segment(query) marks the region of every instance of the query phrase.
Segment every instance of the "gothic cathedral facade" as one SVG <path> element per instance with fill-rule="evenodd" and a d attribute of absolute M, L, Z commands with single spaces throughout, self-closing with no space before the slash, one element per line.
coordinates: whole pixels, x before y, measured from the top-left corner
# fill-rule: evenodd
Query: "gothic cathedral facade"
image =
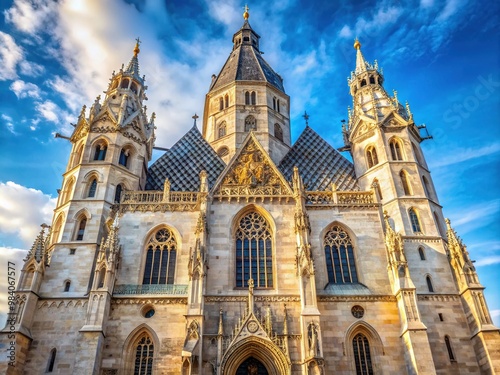
<path fill-rule="evenodd" d="M 493 324 L 476 271 L 466 248 L 443 215 L 420 144 L 424 140 L 409 108 L 385 91 L 380 68 L 365 61 L 359 41 L 355 41 L 356 65 L 348 82 L 354 104 L 343 130 L 345 144 L 342 150 L 351 152 L 352 164 L 308 125 L 295 142 L 291 144 L 290 101 L 281 78 L 261 56 L 258 34 L 251 28 L 245 11 L 243 26 L 234 34 L 232 51 L 218 76 L 214 75 L 206 97 L 201 133 L 196 125 L 149 167 L 155 140 L 155 115 L 147 116 L 144 105 L 146 85 L 139 73 L 138 43 L 130 63 L 112 76 L 102 102 L 99 96 L 88 112 L 84 106 L 70 139 L 72 149 L 50 228 L 43 227 L 25 261 L 16 295 L 16 308 L 1 336 L 3 345 L 9 347 L 8 328 L 14 326 L 15 366 L 0 362 L 0 371 L 9 374 L 180 374 L 184 375 L 415 374 L 500 374 L 500 332 Z"/>

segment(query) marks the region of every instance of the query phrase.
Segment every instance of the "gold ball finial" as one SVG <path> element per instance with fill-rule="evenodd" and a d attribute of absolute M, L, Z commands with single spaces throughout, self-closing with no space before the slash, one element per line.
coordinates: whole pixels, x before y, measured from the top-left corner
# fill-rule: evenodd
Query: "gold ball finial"
<path fill-rule="evenodd" d="M 141 42 L 139 38 L 136 39 L 136 44 L 133 51 L 135 56 L 137 56 L 140 52 L 139 46 Z"/>
<path fill-rule="evenodd" d="M 361 48 L 361 45 L 358 39 L 359 38 L 356 38 L 354 43 L 354 47 L 357 51 L 358 50 Z"/>
<path fill-rule="evenodd" d="M 244 7 L 245 10 L 243 14 L 243 18 L 246 20 L 248 20 L 249 16 L 249 9 L 248 5 L 245 5 L 245 9 Z"/>

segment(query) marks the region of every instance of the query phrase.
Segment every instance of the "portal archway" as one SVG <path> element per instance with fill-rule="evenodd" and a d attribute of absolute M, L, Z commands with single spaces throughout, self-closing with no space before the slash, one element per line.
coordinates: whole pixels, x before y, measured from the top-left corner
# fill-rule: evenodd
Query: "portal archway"
<path fill-rule="evenodd" d="M 226 351 L 221 362 L 221 370 L 222 375 L 289 375 L 291 372 L 291 363 L 283 351 L 270 340 L 255 336 L 249 336 L 235 343 Z M 253 362 L 256 366 L 256 371 L 253 365 L 250 370 L 258 372 L 249 372 L 249 367 Z"/>
<path fill-rule="evenodd" d="M 253 357 L 249 357 L 241 363 L 241 364 L 238 368 L 235 375 L 269 375 L 269 374 L 266 368 L 260 361 Z"/>

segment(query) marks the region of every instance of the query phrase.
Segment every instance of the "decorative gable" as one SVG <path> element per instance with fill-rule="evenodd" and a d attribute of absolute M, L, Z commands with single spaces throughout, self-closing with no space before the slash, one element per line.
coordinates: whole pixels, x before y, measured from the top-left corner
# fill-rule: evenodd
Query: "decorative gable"
<path fill-rule="evenodd" d="M 268 155 L 258 141 L 252 132 L 251 132 L 245 141 L 239 152 L 234 156 L 232 160 L 219 178 L 212 191 L 215 196 L 223 197 L 278 196 L 286 195 L 291 196 L 293 193 L 291 187 Z"/>

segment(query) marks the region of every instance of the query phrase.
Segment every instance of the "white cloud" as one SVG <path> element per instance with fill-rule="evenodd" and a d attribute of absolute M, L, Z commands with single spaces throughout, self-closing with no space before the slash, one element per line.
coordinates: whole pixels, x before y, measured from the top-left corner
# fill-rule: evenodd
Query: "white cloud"
<path fill-rule="evenodd" d="M 490 201 L 486 202 L 473 206 L 465 207 L 460 207 L 460 212 L 454 215 L 450 215 L 452 218 L 456 216 L 456 219 L 451 220 L 452 225 L 455 227 L 463 226 L 467 225 L 467 230 L 471 230 L 479 225 L 488 225 L 491 219 L 493 219 L 500 210 L 500 199 Z"/>
<path fill-rule="evenodd" d="M 59 123 L 59 120 L 58 113 L 60 113 L 60 109 L 59 108 L 56 104 L 49 100 L 46 100 L 48 101 L 38 103 L 35 107 L 36 111 L 38 112 L 40 116 L 48 121 L 56 123 Z"/>
<path fill-rule="evenodd" d="M 5 33 L 0 31 L 0 66 L 2 67 L 0 70 L 0 81 L 3 80 L 15 79 L 17 77 L 16 68 L 18 64 L 22 61 L 23 57 L 23 51 L 21 47 L 17 45 L 11 35 Z"/>
<path fill-rule="evenodd" d="M 21 61 L 19 65 L 20 71 L 21 74 L 26 75 L 31 77 L 35 77 L 39 76 L 44 72 L 44 68 L 43 66 L 33 62 L 28 61 L 24 60 L 26 61 Z"/>
<path fill-rule="evenodd" d="M 38 0 L 35 2 L 31 0 L 14 0 L 12 7 L 9 9 L 4 11 L 5 18 L 7 22 L 14 24 L 17 29 L 28 34 L 35 34 L 43 27 L 50 24 L 47 23 L 48 19 L 53 17 L 56 9 L 58 5 L 57 2 L 50 0 Z"/>
<path fill-rule="evenodd" d="M 41 94 L 40 90 L 38 86 L 34 84 L 29 82 L 25 82 L 22 80 L 16 80 L 10 85 L 10 89 L 14 92 L 19 99 L 24 98 L 30 97 L 32 98 L 39 99 Z"/>
<path fill-rule="evenodd" d="M 41 223 L 46 223 L 50 225 L 52 218 L 54 208 L 56 203 L 56 199 L 36 189 L 28 188 L 10 181 L 4 183 L 0 181 L 0 195 L 2 198 L 0 201 L 0 233 L 2 233 L 2 238 L 8 236 L 14 236 L 9 243 L 13 242 L 15 238 L 27 247 L 31 246 L 39 231 Z"/>
<path fill-rule="evenodd" d="M 448 153 L 450 156 L 438 159 L 439 161 L 430 163 L 431 169 L 442 167 L 446 167 L 455 164 L 470 160 L 479 158 L 483 158 L 486 156 L 500 152 L 500 143 L 496 142 L 479 148 L 473 148 L 452 150 L 448 150 Z"/>
<path fill-rule="evenodd" d="M 480 259 L 475 262 L 475 266 L 479 267 L 483 266 L 487 266 L 500 263 L 500 255 L 496 255 L 492 256 L 488 256 Z"/>
<path fill-rule="evenodd" d="M 17 134 L 15 131 L 12 117 L 8 116 L 9 115 L 2 114 L 1 117 L 4 121 L 7 128 L 12 134 L 17 135 Z"/>
<path fill-rule="evenodd" d="M 462 1 L 460 0 L 447 0 L 446 4 L 444 8 L 435 21 L 440 22 L 444 22 L 447 20 L 460 10 L 460 8 L 462 5 Z"/>

